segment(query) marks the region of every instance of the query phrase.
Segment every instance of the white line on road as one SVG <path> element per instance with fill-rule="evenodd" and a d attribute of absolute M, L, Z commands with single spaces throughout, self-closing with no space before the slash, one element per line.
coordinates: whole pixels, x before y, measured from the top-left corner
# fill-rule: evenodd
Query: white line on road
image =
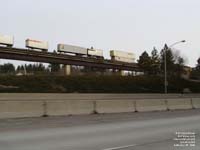
<path fill-rule="evenodd" d="M 117 147 L 107 148 L 102 150 L 117 150 L 127 148 L 136 146 L 136 144 L 132 145 L 129 145 Z"/>

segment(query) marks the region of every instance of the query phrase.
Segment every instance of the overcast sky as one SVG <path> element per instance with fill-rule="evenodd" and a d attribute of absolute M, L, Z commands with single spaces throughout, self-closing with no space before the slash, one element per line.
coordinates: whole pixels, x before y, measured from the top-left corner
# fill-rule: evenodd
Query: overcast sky
<path fill-rule="evenodd" d="M 49 42 L 50 50 L 56 49 L 56 45 L 59 43 L 63 43 L 86 47 L 93 47 L 104 50 L 104 55 L 108 58 L 110 49 L 122 50 L 135 53 L 137 57 L 145 50 L 149 52 L 153 49 L 154 45 L 159 51 L 164 45 L 164 43 L 172 44 L 183 39 L 188 41 L 175 46 L 174 48 L 180 50 L 183 57 L 187 57 L 187 64 L 193 66 L 196 64 L 196 60 L 200 55 L 200 0 L 0 0 L 0 34 L 13 35 L 15 38 L 15 47 L 24 47 L 26 38 L 30 38 L 47 41 Z M 0 63 L 7 62 L 1 60 Z M 13 61 L 17 64 L 20 62 Z"/>

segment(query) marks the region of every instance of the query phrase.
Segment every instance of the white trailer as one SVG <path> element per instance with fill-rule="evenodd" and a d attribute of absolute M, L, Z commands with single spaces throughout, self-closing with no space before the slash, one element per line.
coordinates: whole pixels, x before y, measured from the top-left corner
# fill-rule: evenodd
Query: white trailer
<path fill-rule="evenodd" d="M 103 58 L 103 50 L 97 49 L 93 49 L 93 48 L 92 46 L 89 50 L 88 48 L 88 56 L 96 57 L 100 57 Z"/>
<path fill-rule="evenodd" d="M 26 47 L 29 48 L 34 49 L 38 49 L 44 51 L 48 51 L 48 42 L 40 41 L 31 39 L 27 39 L 26 42 Z"/>
<path fill-rule="evenodd" d="M 70 53 L 80 55 L 87 55 L 87 48 L 85 48 L 77 46 L 62 44 L 58 44 L 57 47 L 57 51 L 59 52 Z"/>
<path fill-rule="evenodd" d="M 5 45 L 9 47 L 12 47 L 14 44 L 14 37 L 13 36 L 1 35 L 0 33 L 0 43 L 1 45 Z"/>
<path fill-rule="evenodd" d="M 110 52 L 110 56 L 113 57 L 117 57 L 128 58 L 135 59 L 135 57 L 134 53 L 127 52 L 115 50 L 111 50 Z"/>

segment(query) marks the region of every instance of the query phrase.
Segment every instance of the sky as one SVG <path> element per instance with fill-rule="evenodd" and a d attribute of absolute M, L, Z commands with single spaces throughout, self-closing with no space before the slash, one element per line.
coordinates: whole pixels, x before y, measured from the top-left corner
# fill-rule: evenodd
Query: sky
<path fill-rule="evenodd" d="M 136 53 L 136 60 L 142 52 L 146 51 L 150 53 L 154 46 L 160 51 L 166 42 L 169 45 L 181 40 L 186 40 L 186 43 L 181 43 L 175 46 L 174 49 L 179 51 L 181 56 L 186 59 L 186 65 L 195 66 L 197 60 L 200 55 L 200 0 L 0 0 L 0 34 L 11 35 L 15 37 L 15 43 L 14 47 L 25 48 L 25 39 L 30 38 L 49 42 L 49 51 L 56 49 L 58 43 L 63 43 L 86 47 L 92 47 L 104 50 L 104 56 L 109 59 L 109 50 L 121 50 Z M 16 61 L 0 60 L 0 63 L 11 62 L 16 64 L 20 64 L 25 62 Z"/>

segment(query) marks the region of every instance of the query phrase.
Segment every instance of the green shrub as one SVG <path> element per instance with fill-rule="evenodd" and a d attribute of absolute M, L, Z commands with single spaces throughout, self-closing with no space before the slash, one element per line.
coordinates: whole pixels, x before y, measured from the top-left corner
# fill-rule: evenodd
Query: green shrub
<path fill-rule="evenodd" d="M 45 93 L 73 93 L 77 92 L 78 93 L 163 93 L 164 89 L 164 84 L 163 86 L 164 81 L 163 77 L 153 76 L 134 76 L 136 77 L 130 76 L 65 76 L 67 77 L 61 76 L 0 76 L 0 85 L 4 85 L 0 87 L 0 92 L 30 92 L 37 93 L 35 92 Z M 173 93 L 181 93 L 184 88 L 189 88 L 192 92 L 196 93 L 200 93 L 200 83 L 197 83 L 188 81 L 174 77 L 172 77 L 169 80 L 168 92 Z M 5 88 L 7 86 L 10 88 Z M 11 88 L 16 87 L 18 88 Z"/>

